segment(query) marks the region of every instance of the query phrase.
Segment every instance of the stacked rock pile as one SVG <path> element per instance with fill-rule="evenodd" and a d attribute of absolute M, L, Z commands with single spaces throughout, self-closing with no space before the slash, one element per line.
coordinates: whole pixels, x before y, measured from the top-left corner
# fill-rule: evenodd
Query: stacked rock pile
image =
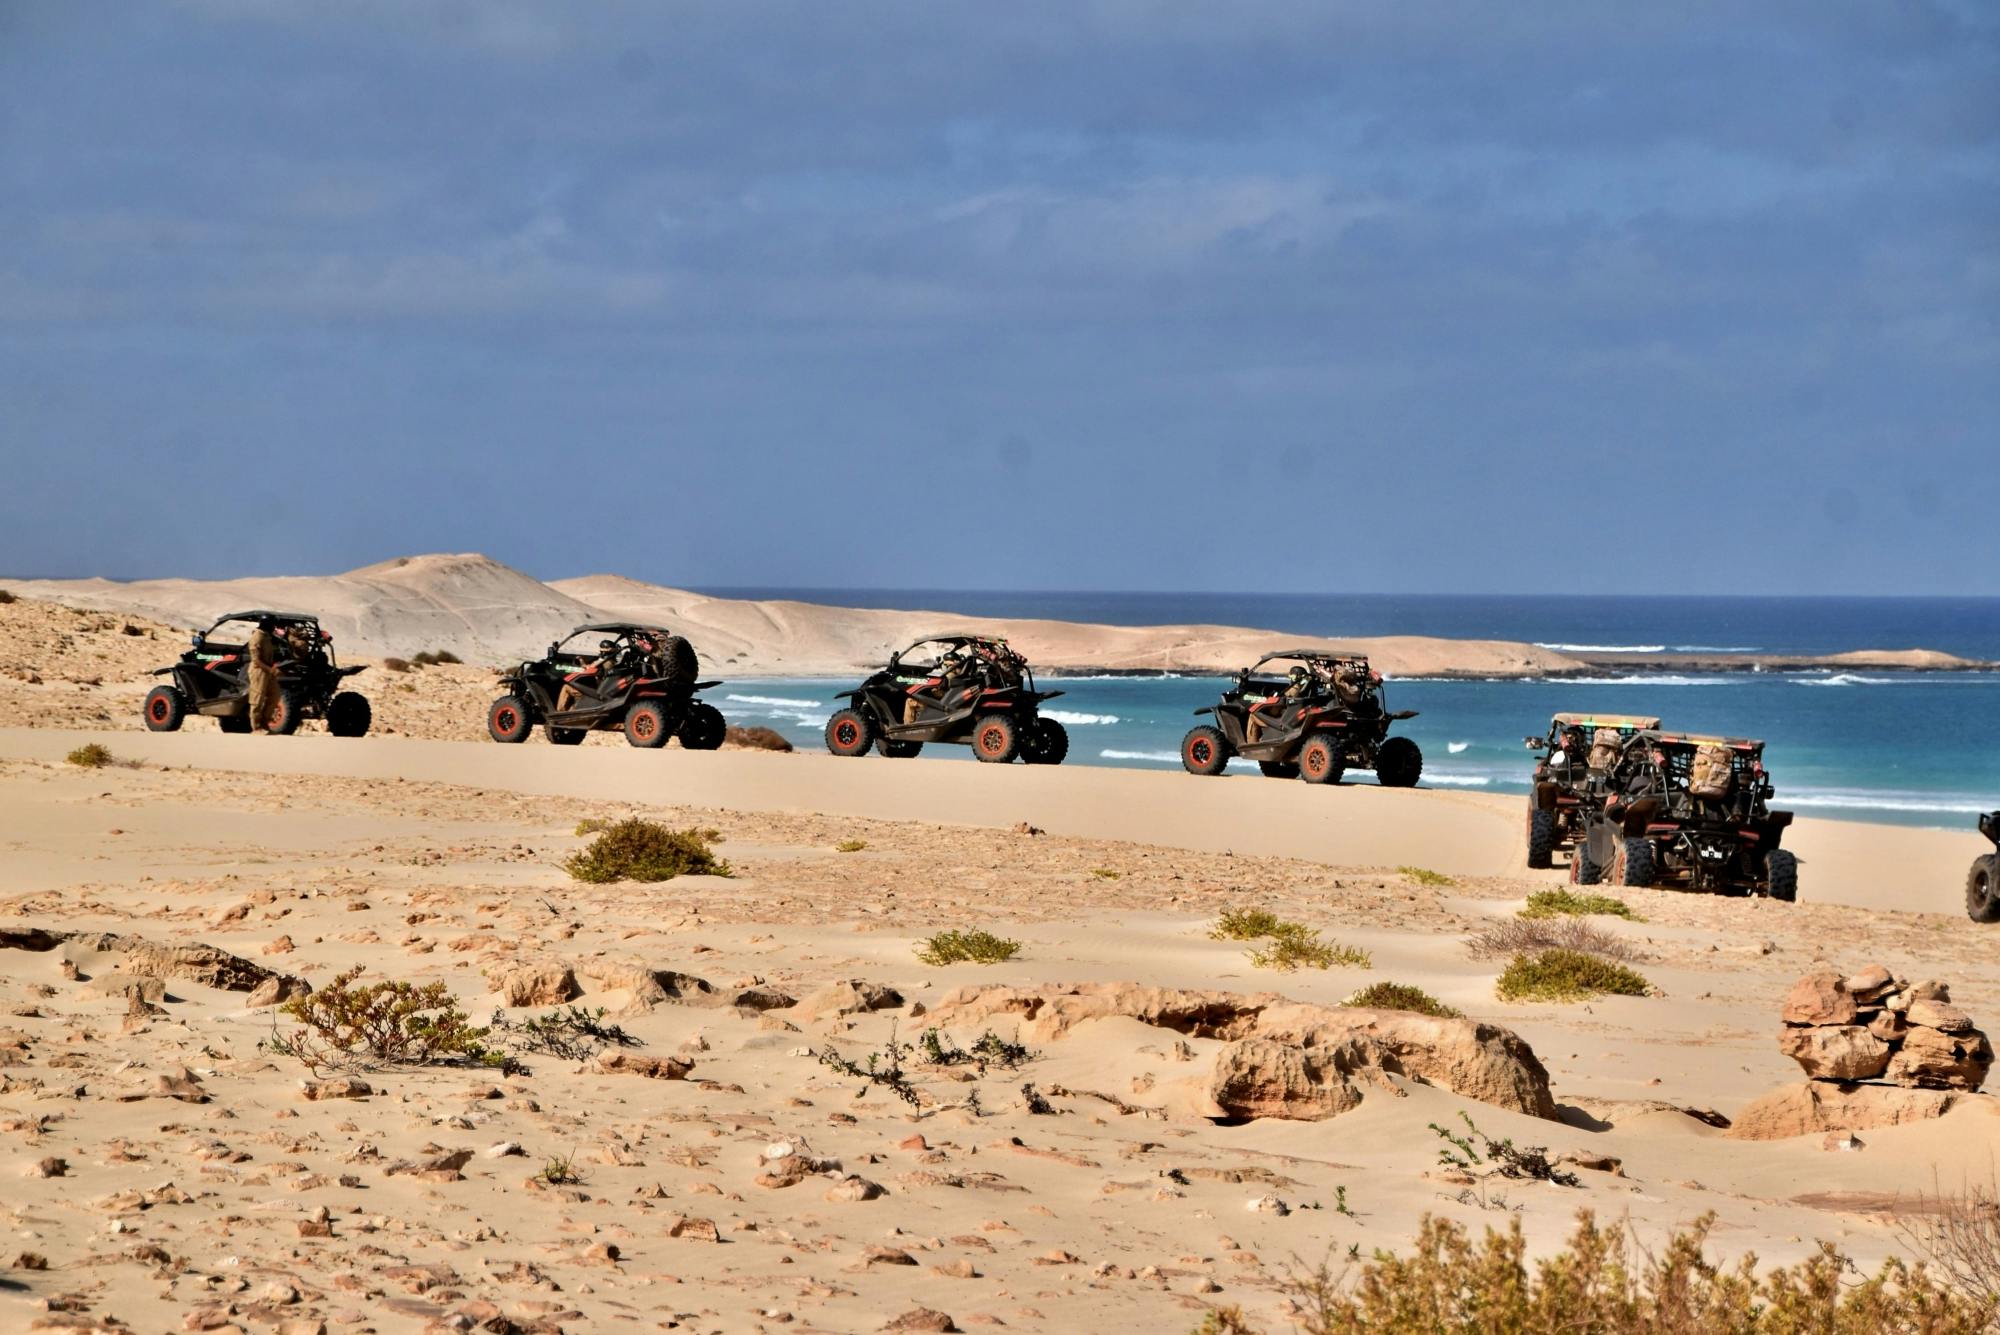
<path fill-rule="evenodd" d="M 1948 985 L 1935 981 L 1912 983 L 1877 964 L 1848 977 L 1830 970 L 1806 975 L 1793 986 L 1784 1005 L 1779 1046 L 1812 1080 L 1839 1082 L 1881 1082 L 1913 1088 L 1978 1091 L 1994 1062 L 1991 1044 L 1966 1012 L 1951 1004 Z"/>

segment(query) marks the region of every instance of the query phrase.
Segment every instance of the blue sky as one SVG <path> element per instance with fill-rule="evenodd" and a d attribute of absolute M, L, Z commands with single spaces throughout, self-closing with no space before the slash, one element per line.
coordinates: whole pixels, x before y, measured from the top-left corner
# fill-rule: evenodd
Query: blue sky
<path fill-rule="evenodd" d="M 1439 3 L 647 3 L 0 0 L 0 573 L 198 575 L 332 571 L 419 550 L 481 550 L 546 578 L 606 569 L 681 585 L 1449 591 L 1996 592 L 2000 521 L 2000 11 L 1972 0 L 1804 0 L 1758 4 Z"/>

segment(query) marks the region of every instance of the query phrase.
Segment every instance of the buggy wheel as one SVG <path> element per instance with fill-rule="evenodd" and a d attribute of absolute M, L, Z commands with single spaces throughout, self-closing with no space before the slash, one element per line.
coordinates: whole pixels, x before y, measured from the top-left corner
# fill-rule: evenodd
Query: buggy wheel
<path fill-rule="evenodd" d="M 657 700 L 641 700 L 627 710 L 624 723 L 625 738 L 631 746 L 653 750 L 664 746 L 672 733 L 666 711 Z"/>
<path fill-rule="evenodd" d="M 1375 770 L 1379 784 L 1386 787 L 1414 787 L 1422 774 L 1423 760 L 1419 747 L 1408 738 L 1395 737 L 1385 740 L 1377 751 Z"/>
<path fill-rule="evenodd" d="M 1569 867 L 1569 879 L 1572 884 L 1587 885 L 1596 885 L 1602 880 L 1603 870 L 1591 857 L 1587 840 L 1580 840 L 1574 847 Z"/>
<path fill-rule="evenodd" d="M 506 695 L 495 700 L 489 707 L 487 722 L 490 736 L 497 742 L 513 744 L 525 741 L 532 727 L 530 711 L 525 701 L 515 695 Z"/>
<path fill-rule="evenodd" d="M 1201 776 L 1214 776 L 1222 773 L 1229 758 L 1229 745 L 1222 733 L 1211 725 L 1200 725 L 1190 730 L 1184 737 L 1181 747 L 1181 760 L 1187 772 Z"/>
<path fill-rule="evenodd" d="M 1547 869 L 1553 866 L 1552 854 L 1555 832 L 1554 814 L 1532 806 L 1528 809 L 1527 830 L 1527 866 L 1531 869 Z"/>
<path fill-rule="evenodd" d="M 974 752 L 980 761 L 990 763 L 1011 763 L 1020 752 L 1020 730 L 1011 716 L 997 713 L 988 715 L 976 721 L 971 738 Z"/>
<path fill-rule="evenodd" d="M 890 740 L 885 738 L 879 743 L 878 752 L 886 758 L 915 758 L 921 751 L 924 743 L 913 741 Z"/>
<path fill-rule="evenodd" d="M 268 733 L 279 735 L 291 735 L 296 733 L 302 723 L 304 700 L 299 692 L 289 689 L 279 689 L 277 703 L 267 728 Z"/>
<path fill-rule="evenodd" d="M 1988 855 L 1975 860 L 1968 876 L 1966 891 L 1966 904 L 1968 916 L 1975 922 L 1992 923 L 2000 920 L 2000 884 L 1996 884 L 1996 879 L 2000 879 L 2000 855 Z"/>
<path fill-rule="evenodd" d="M 1650 840 L 1639 837 L 1623 839 L 1614 864 L 1614 883 L 1622 886 L 1647 887 L 1653 883 L 1655 872 L 1655 848 Z"/>
<path fill-rule="evenodd" d="M 866 755 L 874 741 L 874 730 L 868 717 L 852 708 L 836 712 L 827 724 L 825 738 L 827 747 L 831 753 L 838 756 L 855 757 Z"/>
<path fill-rule="evenodd" d="M 713 750 L 721 747 L 727 732 L 726 722 L 721 712 L 709 704 L 697 702 L 691 705 L 687 718 L 683 723 L 679 735 L 683 748 L 690 750 Z"/>
<path fill-rule="evenodd" d="M 1345 757 L 1339 742 L 1324 732 L 1310 737 L 1298 753 L 1297 769 L 1301 780 L 1313 784 L 1338 784 L 1345 773 Z"/>
<path fill-rule="evenodd" d="M 1300 777 L 1300 768 L 1297 763 L 1265 760 L 1257 762 L 1261 773 L 1266 777 L 1285 779 L 1295 779 Z"/>
<path fill-rule="evenodd" d="M 217 717 L 222 733 L 231 734 L 249 734 L 252 730 L 250 722 L 246 715 L 225 715 Z"/>
<path fill-rule="evenodd" d="M 364 736 L 372 726 L 372 708 L 366 697 L 356 692 L 344 691 L 335 695 L 328 705 L 326 716 L 329 732 L 336 737 L 357 738 Z"/>
<path fill-rule="evenodd" d="M 548 739 L 551 744 L 562 746 L 574 746 L 583 742 L 587 734 L 586 729 L 564 728 L 548 726 L 546 730 Z"/>
<path fill-rule="evenodd" d="M 1054 719 L 1038 718 L 1028 726 L 1022 745 L 1022 757 L 1027 764 L 1057 765 L 1063 762 L 1069 751 L 1069 736 L 1063 725 Z"/>
<path fill-rule="evenodd" d="M 1770 898 L 1788 903 L 1796 901 L 1798 876 L 1796 855 L 1788 850 L 1774 849 L 1766 856 L 1766 893 Z"/>
<path fill-rule="evenodd" d="M 186 698 L 176 686 L 161 685 L 152 689 L 145 698 L 143 712 L 146 726 L 150 731 L 163 732 L 177 731 L 181 726 L 186 714 Z"/>

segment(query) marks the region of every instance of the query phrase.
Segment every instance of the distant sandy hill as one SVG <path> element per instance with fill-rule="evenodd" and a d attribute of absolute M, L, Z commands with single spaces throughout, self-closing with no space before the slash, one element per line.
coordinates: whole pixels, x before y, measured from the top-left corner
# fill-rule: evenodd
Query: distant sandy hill
<path fill-rule="evenodd" d="M 119 582 L 100 579 L 9 581 L 4 586 L 24 596 L 194 628 L 227 611 L 260 607 L 317 612 L 343 652 L 364 657 L 448 649 L 471 663 L 498 663 L 533 654 L 580 622 L 626 618 L 666 625 L 693 640 L 705 662 L 736 675 L 847 675 L 926 634 L 958 630 L 1006 636 L 1045 671 L 1232 671 L 1266 652 L 1310 641 L 1296 633 L 1210 625 L 1134 627 L 968 617 L 948 612 L 841 608 L 789 601 L 722 599 L 606 574 L 545 583 L 484 556 L 435 554 L 397 559 L 333 576 L 258 577 L 219 581 L 172 579 Z M 1340 641 L 1337 648 L 1368 655 L 1390 675 L 1525 676 L 1578 670 L 1580 663 L 1568 655 L 1522 643 L 1391 637 Z"/>

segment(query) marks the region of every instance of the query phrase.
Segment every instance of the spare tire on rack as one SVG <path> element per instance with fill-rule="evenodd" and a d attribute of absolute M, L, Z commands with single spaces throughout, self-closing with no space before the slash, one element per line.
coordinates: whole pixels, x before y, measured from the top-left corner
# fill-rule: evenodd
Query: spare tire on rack
<path fill-rule="evenodd" d="M 661 647 L 661 652 L 667 667 L 667 675 L 673 680 L 693 682 L 699 675 L 699 661 L 695 650 L 687 639 L 678 635 L 668 635 Z"/>

